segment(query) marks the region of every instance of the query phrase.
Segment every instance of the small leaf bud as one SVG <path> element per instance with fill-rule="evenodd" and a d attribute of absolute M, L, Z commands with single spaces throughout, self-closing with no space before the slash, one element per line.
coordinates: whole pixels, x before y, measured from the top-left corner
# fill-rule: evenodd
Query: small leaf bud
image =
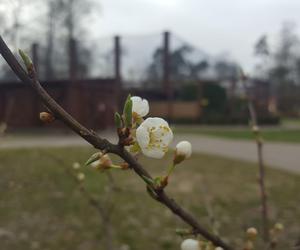
<path fill-rule="evenodd" d="M 28 72 L 28 73 L 32 71 L 33 67 L 33 64 L 31 59 L 30 58 L 23 50 L 19 49 L 19 54 L 21 57 L 23 61 Z"/>
<path fill-rule="evenodd" d="M 48 124 L 54 121 L 55 119 L 55 118 L 51 113 L 47 112 L 41 112 L 39 115 L 40 120 L 45 123 Z"/>
<path fill-rule="evenodd" d="M 84 181 L 85 177 L 84 173 L 81 172 L 77 174 L 77 178 L 79 182 L 80 180 L 80 182 Z"/>
<path fill-rule="evenodd" d="M 256 228 L 252 227 L 251 227 L 247 229 L 246 234 L 248 238 L 252 240 L 255 239 L 258 233 Z"/>
<path fill-rule="evenodd" d="M 96 153 L 90 158 L 86 164 L 87 165 L 89 165 L 94 168 L 99 170 L 103 170 L 115 167 L 120 168 L 122 167 L 113 165 L 113 163 L 108 154 Z"/>
<path fill-rule="evenodd" d="M 284 227 L 283 224 L 279 223 L 277 223 L 274 225 L 274 229 L 278 232 L 279 232 L 283 231 Z"/>
<path fill-rule="evenodd" d="M 124 110 L 123 114 L 125 119 L 125 125 L 128 129 L 129 128 L 132 126 L 132 111 L 133 103 L 131 99 L 129 98 L 131 97 L 127 98 L 126 102 L 124 106 Z"/>
<path fill-rule="evenodd" d="M 116 127 L 118 128 L 122 128 L 122 120 L 120 115 L 117 111 L 114 116 L 115 124 Z"/>
<path fill-rule="evenodd" d="M 74 168 L 72 169 L 78 170 L 80 168 L 80 164 L 78 162 L 74 162 L 72 166 Z"/>

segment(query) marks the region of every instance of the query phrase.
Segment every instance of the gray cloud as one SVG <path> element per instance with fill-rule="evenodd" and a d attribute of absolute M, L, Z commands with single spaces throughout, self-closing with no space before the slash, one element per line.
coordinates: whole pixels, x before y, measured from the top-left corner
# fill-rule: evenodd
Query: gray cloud
<path fill-rule="evenodd" d="M 286 20 L 292 20 L 299 24 L 300 20 L 299 10 L 300 8 L 300 0 L 294 0 L 209 0 L 113 0 L 102 0 L 103 12 L 97 27 L 100 34 L 104 36 L 119 33 L 123 35 L 130 34 L 144 34 L 162 31 L 165 29 L 169 29 L 199 47 L 214 55 L 227 51 L 231 54 L 233 58 L 243 64 L 249 69 L 253 64 L 253 45 L 256 40 L 261 34 L 266 33 L 274 36 L 278 31 L 282 22 Z"/>

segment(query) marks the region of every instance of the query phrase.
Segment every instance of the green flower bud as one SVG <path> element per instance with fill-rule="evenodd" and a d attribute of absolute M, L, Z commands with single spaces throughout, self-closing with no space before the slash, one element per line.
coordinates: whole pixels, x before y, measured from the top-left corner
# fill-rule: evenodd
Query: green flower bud
<path fill-rule="evenodd" d="M 87 166 L 96 161 L 100 159 L 100 158 L 103 154 L 100 152 L 98 152 L 94 154 L 86 161 L 85 165 Z"/>
<path fill-rule="evenodd" d="M 21 57 L 23 61 L 28 72 L 32 70 L 33 66 L 32 60 L 30 58 L 23 50 L 19 49 L 19 54 Z"/>
<path fill-rule="evenodd" d="M 129 95 L 125 103 L 124 108 L 123 114 L 125 119 L 125 126 L 128 128 L 130 128 L 132 124 L 132 108 L 133 104 L 131 98 L 130 100 L 130 95 Z"/>
<path fill-rule="evenodd" d="M 114 116 L 115 124 L 117 128 L 122 128 L 122 120 L 120 115 L 117 111 Z"/>

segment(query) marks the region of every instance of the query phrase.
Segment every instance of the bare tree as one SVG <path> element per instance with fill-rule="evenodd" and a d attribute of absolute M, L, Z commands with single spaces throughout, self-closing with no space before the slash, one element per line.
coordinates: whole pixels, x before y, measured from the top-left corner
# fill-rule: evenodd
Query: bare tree
<path fill-rule="evenodd" d="M 60 65 L 60 70 L 63 66 L 67 72 L 65 60 L 60 57 L 69 57 L 69 60 L 74 60 L 73 56 L 77 53 L 78 62 L 75 63 L 78 65 L 77 74 L 83 75 L 87 72 L 87 68 L 83 67 L 83 65 L 88 64 L 90 57 L 89 49 L 81 44 L 84 40 L 84 38 L 88 32 L 87 29 L 87 22 L 94 12 L 99 12 L 99 3 L 94 0 L 48 0 L 47 3 L 48 14 L 47 21 L 47 39 L 46 44 L 45 67 L 45 75 L 46 79 L 52 79 L 54 70 L 53 61 L 54 61 Z M 62 53 L 56 53 L 62 47 L 56 45 L 57 41 L 60 45 L 62 41 L 65 45 L 65 49 L 63 49 Z M 76 47 L 74 46 L 75 36 L 80 38 L 81 40 L 76 42 Z M 69 61 L 68 65 L 72 65 L 74 61 Z"/>
<path fill-rule="evenodd" d="M 254 53 L 259 59 L 260 60 L 258 65 L 257 66 L 257 71 L 259 71 L 258 75 L 261 77 L 267 77 L 269 68 L 270 68 L 270 60 L 269 62 L 270 56 L 270 50 L 269 46 L 268 39 L 267 35 L 262 35 L 257 41 L 254 47 Z"/>

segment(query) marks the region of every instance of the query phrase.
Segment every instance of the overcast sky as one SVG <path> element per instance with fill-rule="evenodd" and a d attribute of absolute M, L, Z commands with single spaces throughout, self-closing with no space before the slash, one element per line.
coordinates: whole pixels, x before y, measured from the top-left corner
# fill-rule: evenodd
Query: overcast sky
<path fill-rule="evenodd" d="M 97 28 L 102 36 L 111 35 L 117 33 L 124 35 L 128 34 L 132 35 L 157 33 L 167 29 L 179 35 L 196 46 L 213 55 L 217 55 L 225 52 L 229 52 L 232 58 L 243 64 L 246 69 L 250 70 L 254 64 L 253 53 L 253 45 L 259 36 L 265 33 L 273 37 L 277 34 L 281 26 L 284 21 L 292 21 L 298 24 L 300 23 L 300 0 L 101 0 L 102 8 L 100 23 Z"/>

